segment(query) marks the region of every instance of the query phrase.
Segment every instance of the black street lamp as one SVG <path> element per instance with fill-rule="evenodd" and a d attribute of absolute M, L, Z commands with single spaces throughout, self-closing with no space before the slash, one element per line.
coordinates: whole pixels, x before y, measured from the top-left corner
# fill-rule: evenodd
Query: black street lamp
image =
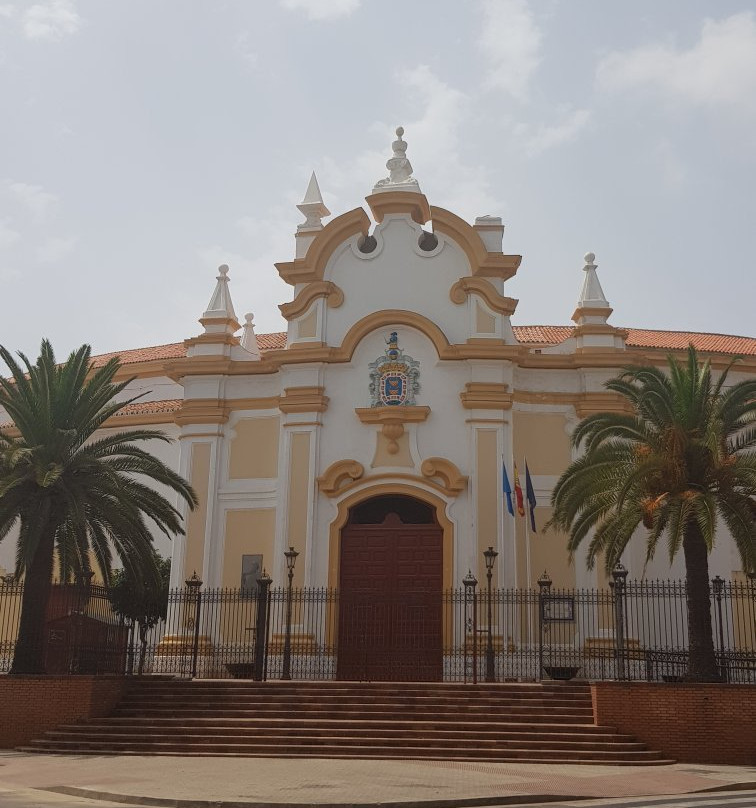
<path fill-rule="evenodd" d="M 291 545 L 289 550 L 285 551 L 286 563 L 288 571 L 287 604 L 284 647 L 283 652 L 282 680 L 291 680 L 291 628 L 292 606 L 292 585 L 296 560 L 299 554 Z"/>
<path fill-rule="evenodd" d="M 627 569 L 618 561 L 611 572 L 613 580 L 609 585 L 613 587 L 614 593 L 615 617 L 615 652 L 617 664 L 617 679 L 625 679 L 625 628 L 624 601 L 626 589 L 626 579 L 628 575 Z"/>
<path fill-rule="evenodd" d="M 487 583 L 487 619 L 488 623 L 487 632 L 486 665 L 486 675 L 485 679 L 487 683 L 495 682 L 495 664 L 493 644 L 492 625 L 492 573 L 494 562 L 499 553 L 489 546 L 487 550 L 483 553 L 486 567 Z"/>
<path fill-rule="evenodd" d="M 201 594 L 200 589 L 203 583 L 194 570 L 192 577 L 184 581 L 195 603 L 194 630 L 192 661 L 192 669 L 191 674 L 192 678 L 196 678 L 199 641 L 200 620 L 201 610 Z"/>
<path fill-rule="evenodd" d="M 536 580 L 539 588 L 539 668 L 537 677 L 540 681 L 543 675 L 544 649 L 544 632 L 548 630 L 549 626 L 547 622 L 546 605 L 546 599 L 550 596 L 551 587 L 553 582 L 545 569 L 541 576 Z"/>
<path fill-rule="evenodd" d="M 477 628 L 477 611 L 476 588 L 478 581 L 469 569 L 463 581 L 465 596 L 465 618 L 464 661 L 465 681 L 467 677 L 467 659 L 468 637 L 472 636 L 472 646 L 473 666 L 472 671 L 473 683 L 477 685 L 477 645 L 478 641 Z M 472 616 L 468 616 L 468 604 L 472 603 Z"/>

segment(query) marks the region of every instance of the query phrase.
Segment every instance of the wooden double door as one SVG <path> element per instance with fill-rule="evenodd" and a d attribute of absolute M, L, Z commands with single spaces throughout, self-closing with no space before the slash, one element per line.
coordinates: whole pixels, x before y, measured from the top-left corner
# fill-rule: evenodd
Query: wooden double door
<path fill-rule="evenodd" d="M 382 517 L 380 522 L 349 522 L 343 530 L 341 538 L 339 614 L 337 677 L 344 680 L 387 681 L 439 681 L 443 677 L 442 625 L 443 535 L 432 509 L 402 507 L 391 498 L 385 498 L 388 502 L 373 510 L 373 518 Z M 419 522 L 403 522 L 403 518 L 424 519 Z"/>

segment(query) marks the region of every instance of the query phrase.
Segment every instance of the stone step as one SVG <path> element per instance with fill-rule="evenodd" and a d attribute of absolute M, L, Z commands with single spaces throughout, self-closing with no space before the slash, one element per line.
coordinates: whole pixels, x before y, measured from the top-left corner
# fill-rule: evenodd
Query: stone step
<path fill-rule="evenodd" d="M 595 750 L 563 749 L 556 758 L 556 750 L 524 748 L 520 746 L 501 748 L 457 747 L 447 748 L 417 744 L 397 746 L 388 744 L 382 747 L 373 743 L 348 747 L 323 739 L 323 743 L 288 744 L 284 747 L 263 742 L 227 743 L 208 743 L 189 746 L 178 740 L 167 742 L 152 742 L 148 740 L 132 743 L 114 743 L 95 741 L 90 743 L 36 742 L 24 750 L 84 754 L 152 754 L 220 756 L 224 755 L 293 757 L 297 756 L 316 757 L 339 757 L 451 759 L 545 762 L 576 763 L 625 763 L 644 764 L 665 762 L 659 753 L 643 750 L 625 750 L 601 749 Z"/>

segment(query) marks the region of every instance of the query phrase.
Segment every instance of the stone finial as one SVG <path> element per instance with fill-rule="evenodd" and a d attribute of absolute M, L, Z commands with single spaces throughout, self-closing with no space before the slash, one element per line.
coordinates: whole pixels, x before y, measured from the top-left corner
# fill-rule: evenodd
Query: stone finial
<path fill-rule="evenodd" d="M 252 359 L 261 360 L 261 355 L 256 334 L 255 333 L 253 321 L 254 317 L 252 313 L 247 313 L 245 316 L 245 321 L 240 342 L 241 347 L 250 354 Z"/>
<path fill-rule="evenodd" d="M 401 126 L 396 129 L 397 140 L 392 143 L 393 155 L 387 162 L 386 166 L 389 170 L 389 177 L 379 180 L 373 188 L 373 193 L 392 191 L 406 191 L 420 194 L 419 182 L 412 176 L 412 165 L 406 156 L 407 142 L 402 139 L 405 130 Z"/>
<path fill-rule="evenodd" d="M 228 286 L 229 282 L 228 275 L 229 267 L 224 264 L 219 266 L 216 286 L 207 308 L 200 320 L 205 329 L 205 333 L 223 333 L 234 334 L 240 327 L 236 317 Z"/>
<path fill-rule="evenodd" d="M 313 171 L 303 201 L 296 206 L 306 218 L 305 222 L 298 225 L 297 232 L 323 230 L 322 218 L 330 215 L 330 212 L 324 203 L 315 173 Z"/>
<path fill-rule="evenodd" d="M 592 350 L 609 348 L 624 349 L 627 332 L 608 324 L 612 309 L 605 296 L 597 275 L 597 266 L 594 253 L 589 252 L 584 255 L 584 268 L 585 276 L 576 309 L 571 318 L 577 324 L 573 331 L 578 351 Z"/>
<path fill-rule="evenodd" d="M 595 253 L 589 252 L 584 255 L 585 264 L 583 269 L 586 274 L 578 302 L 578 307 L 583 308 L 600 308 L 604 309 L 609 308 L 609 303 L 606 299 L 596 272 Z"/>

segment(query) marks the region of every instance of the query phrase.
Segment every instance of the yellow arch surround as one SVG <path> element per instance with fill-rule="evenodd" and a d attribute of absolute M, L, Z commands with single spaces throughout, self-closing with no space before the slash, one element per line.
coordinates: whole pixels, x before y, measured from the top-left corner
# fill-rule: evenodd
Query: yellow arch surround
<path fill-rule="evenodd" d="M 443 590 L 453 587 L 454 545 L 454 525 L 446 514 L 446 502 L 436 494 L 407 482 L 385 482 L 350 493 L 337 503 L 338 512 L 330 527 L 329 546 L 328 587 L 338 589 L 339 577 L 341 531 L 347 522 L 350 508 L 369 499 L 383 495 L 401 495 L 410 496 L 434 507 L 438 522 L 442 529 L 443 539 Z"/>
<path fill-rule="evenodd" d="M 456 358 L 457 348 L 451 345 L 442 330 L 433 322 L 426 317 L 415 312 L 404 310 L 381 310 L 370 314 L 355 323 L 346 334 L 340 346 L 333 351 L 341 361 L 350 361 L 359 342 L 372 331 L 387 325 L 402 325 L 414 328 L 428 337 L 435 346 L 438 356 L 445 359 Z"/>
<path fill-rule="evenodd" d="M 356 208 L 332 220 L 317 235 L 309 246 L 306 255 L 291 262 L 280 262 L 275 265 L 282 279 L 290 285 L 323 280 L 325 266 L 336 248 L 353 235 L 360 233 L 367 236 L 371 221 L 363 208 Z"/>

